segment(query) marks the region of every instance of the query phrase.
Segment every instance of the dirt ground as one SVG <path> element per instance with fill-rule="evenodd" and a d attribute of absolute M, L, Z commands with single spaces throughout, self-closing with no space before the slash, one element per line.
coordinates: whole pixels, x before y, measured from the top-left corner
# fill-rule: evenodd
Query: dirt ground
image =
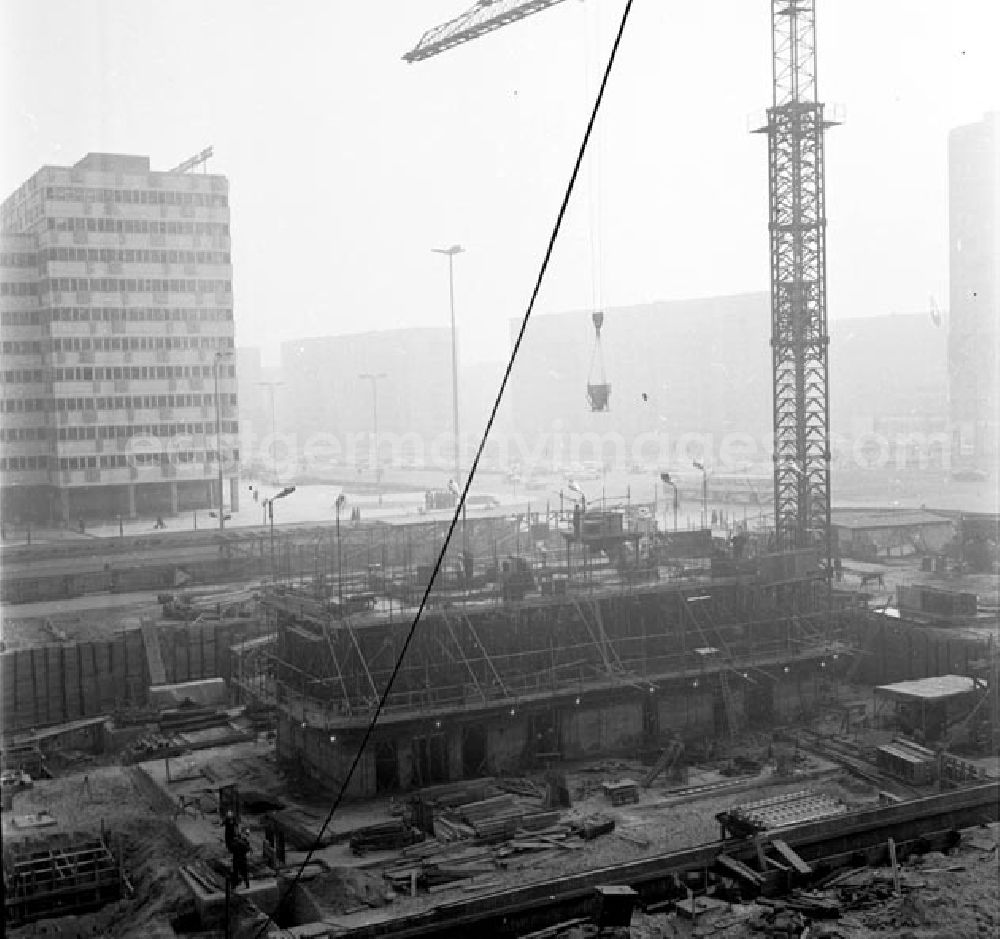
<path fill-rule="evenodd" d="M 329 796 L 301 786 L 277 766 L 273 741 L 261 736 L 256 741 L 195 752 L 170 760 L 170 780 L 163 760 L 128 768 L 83 760 L 62 778 L 41 781 L 16 796 L 13 813 L 4 813 L 4 839 L 42 836 L 52 831 L 107 830 L 123 853 L 136 896 L 79 922 L 106 929 L 105 935 L 148 934 L 156 921 L 167 921 L 192 911 L 191 895 L 177 867 L 198 858 L 213 866 L 227 863 L 214 790 L 230 781 L 239 783 L 255 848 L 250 865 L 259 869 L 262 814 L 270 802 L 297 810 L 318 829 L 330 806 Z M 440 893 L 386 901 L 377 862 L 398 860 L 398 854 L 353 856 L 343 838 L 352 829 L 389 820 L 395 803 L 390 797 L 343 805 L 330 828 L 340 838 L 315 856 L 335 870 L 314 882 L 330 921 L 353 926 L 435 906 L 446 901 L 691 847 L 719 838 L 715 814 L 740 803 L 804 789 L 828 794 L 852 808 L 873 804 L 888 783 L 869 783 L 806 751 L 792 761 L 798 776 L 738 778 L 721 775 L 722 760 L 693 766 L 686 784 L 692 786 L 735 780 L 735 787 L 693 800 L 665 778 L 641 792 L 639 804 L 610 807 L 601 787 L 604 780 L 641 779 L 647 768 L 634 761 L 612 759 L 563 767 L 574 806 L 563 814 L 564 823 L 596 813 L 615 817 L 616 830 L 590 842 L 570 841 L 568 849 L 506 857 L 483 884 L 460 882 Z M 927 884 L 894 901 L 847 913 L 826 936 L 848 939 L 870 935 L 908 935 L 912 938 L 994 935 L 979 928 L 996 926 L 998 856 L 965 846 L 951 858 L 927 863 L 914 875 Z M 662 917 L 636 917 L 636 938 L 678 935 L 747 936 L 746 925 L 717 923 L 711 932 L 692 932 L 689 922 Z M 11 817 L 44 811 L 54 815 L 57 826 L 25 832 L 11 827 Z M 735 755 L 767 754 L 767 742 L 749 736 Z M 961 900 L 960 932 L 943 930 L 955 897 Z M 882 731 L 869 729 L 855 738 L 859 747 L 870 745 Z M 36 924 L 7 933 L 16 936 L 41 936 Z M 539 810 L 540 801 L 525 799 L 525 811 Z M 289 862 L 303 859 L 304 853 L 290 851 Z M 815 729 L 837 730 L 817 720 Z M 958 865 L 963 871 L 936 870 Z"/>
<path fill-rule="evenodd" d="M 122 629 L 138 627 L 143 616 L 160 619 L 161 609 L 154 592 L 138 594 L 104 595 L 3 608 L 1 612 L 0 635 L 6 651 L 22 650 L 65 641 L 82 642 L 114 638 Z"/>
<path fill-rule="evenodd" d="M 149 930 L 158 923 L 194 910 L 190 894 L 178 871 L 178 864 L 192 860 L 192 851 L 179 835 L 170 813 L 134 769 L 108 765 L 58 779 L 35 781 L 34 786 L 15 795 L 13 812 L 3 814 L 3 842 L 40 839 L 59 832 L 97 832 L 104 829 L 113 851 L 120 852 L 134 894 L 93 914 L 74 918 L 80 933 L 113 936 L 152 934 Z M 13 818 L 45 811 L 56 819 L 56 826 L 34 829 L 20 829 L 13 824 Z M 10 937 L 31 937 L 44 935 L 48 927 L 45 919 L 22 927 L 6 929 Z M 51 923 L 66 926 L 66 916 Z"/>

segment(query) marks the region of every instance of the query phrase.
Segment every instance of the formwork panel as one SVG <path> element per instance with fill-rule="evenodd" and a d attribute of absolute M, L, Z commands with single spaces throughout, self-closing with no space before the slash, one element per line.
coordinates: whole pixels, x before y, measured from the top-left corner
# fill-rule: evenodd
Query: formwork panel
<path fill-rule="evenodd" d="M 5 922 L 12 924 L 31 922 L 39 918 L 81 913 L 97 909 L 121 897 L 121 876 L 118 862 L 101 837 L 80 833 L 74 833 L 5 845 L 3 853 L 4 898 Z"/>
<path fill-rule="evenodd" d="M 527 740 L 527 724 L 522 720 L 513 719 L 490 726 L 487 731 L 487 744 L 488 764 L 491 772 L 498 773 L 519 768 L 523 757 Z"/>
<path fill-rule="evenodd" d="M 609 705 L 601 709 L 601 732 L 600 745 L 603 750 L 616 749 L 637 744 L 642 734 L 643 716 L 641 702 Z"/>

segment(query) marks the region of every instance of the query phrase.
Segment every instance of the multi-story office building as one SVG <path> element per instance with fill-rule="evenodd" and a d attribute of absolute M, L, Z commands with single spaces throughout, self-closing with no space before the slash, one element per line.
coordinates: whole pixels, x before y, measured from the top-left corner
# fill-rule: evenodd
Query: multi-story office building
<path fill-rule="evenodd" d="M 166 514 L 218 504 L 228 477 L 231 506 L 238 508 L 238 422 L 233 333 L 233 302 L 227 179 L 219 174 L 151 171 L 148 157 L 91 153 L 71 167 L 44 166 L 5 200 L 0 211 L 2 230 L 2 449 L 0 479 L 5 517 L 68 520 Z"/>
<path fill-rule="evenodd" d="M 997 347 L 1000 316 L 1000 125 L 1000 112 L 991 112 L 980 122 L 955 128 L 949 135 L 950 329 L 949 350 L 950 416 L 957 455 L 988 465 L 998 457 L 998 368 Z"/>

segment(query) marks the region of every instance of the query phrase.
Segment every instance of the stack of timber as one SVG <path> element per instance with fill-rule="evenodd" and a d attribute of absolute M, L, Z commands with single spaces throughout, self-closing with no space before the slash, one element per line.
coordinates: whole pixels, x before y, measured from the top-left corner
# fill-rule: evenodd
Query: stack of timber
<path fill-rule="evenodd" d="M 404 849 L 403 858 L 383 871 L 383 875 L 392 887 L 404 893 L 420 888 L 431 892 L 453 883 L 493 874 L 497 868 L 490 848 L 478 847 L 452 847 L 433 842 L 426 842 Z"/>
<path fill-rule="evenodd" d="M 440 842 L 445 843 L 473 839 L 476 835 L 475 829 L 452 816 L 440 815 L 435 818 L 434 827 L 435 836 Z"/>
<path fill-rule="evenodd" d="M 575 824 L 575 830 L 583 840 L 592 840 L 602 835 L 613 832 L 615 828 L 615 819 L 610 817 L 601 815 L 594 815 L 584 818 Z"/>
<path fill-rule="evenodd" d="M 190 706 L 161 711 L 158 722 L 160 730 L 165 734 L 174 734 L 214 727 L 225 726 L 229 721 L 229 714 L 224 710 L 208 707 Z"/>
<path fill-rule="evenodd" d="M 847 806 L 826 794 L 803 790 L 737 806 L 716 816 L 722 826 L 734 836 L 741 837 L 758 832 L 778 829 L 847 813 Z"/>
<path fill-rule="evenodd" d="M 387 850 L 397 850 L 421 841 L 424 837 L 424 833 L 407 823 L 402 819 L 394 819 L 390 821 L 358 829 L 351 833 L 349 842 L 352 853 L 359 855 L 372 851 Z"/>
<path fill-rule="evenodd" d="M 498 794 L 492 776 L 478 779 L 462 781 L 427 787 L 418 790 L 414 796 L 424 802 L 444 808 L 449 808 L 482 801 Z"/>
<path fill-rule="evenodd" d="M 503 778 L 496 780 L 495 785 L 497 789 L 523 797 L 530 798 L 544 799 L 545 795 L 545 789 L 539 786 L 529 779 L 518 777 L 512 777 L 510 778 Z"/>

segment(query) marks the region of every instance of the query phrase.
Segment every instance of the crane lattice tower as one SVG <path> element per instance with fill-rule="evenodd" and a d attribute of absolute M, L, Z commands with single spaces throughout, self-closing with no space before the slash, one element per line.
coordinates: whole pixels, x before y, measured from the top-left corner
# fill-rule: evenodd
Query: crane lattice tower
<path fill-rule="evenodd" d="M 817 99 L 815 0 L 772 0 L 773 98 L 762 133 L 767 133 L 769 148 L 769 212 L 772 328 L 775 519 L 777 549 L 786 550 L 815 547 L 829 571 L 831 558 L 830 523 L 830 465 L 825 235 L 824 132 L 833 122 L 824 119 L 824 107 Z"/>

